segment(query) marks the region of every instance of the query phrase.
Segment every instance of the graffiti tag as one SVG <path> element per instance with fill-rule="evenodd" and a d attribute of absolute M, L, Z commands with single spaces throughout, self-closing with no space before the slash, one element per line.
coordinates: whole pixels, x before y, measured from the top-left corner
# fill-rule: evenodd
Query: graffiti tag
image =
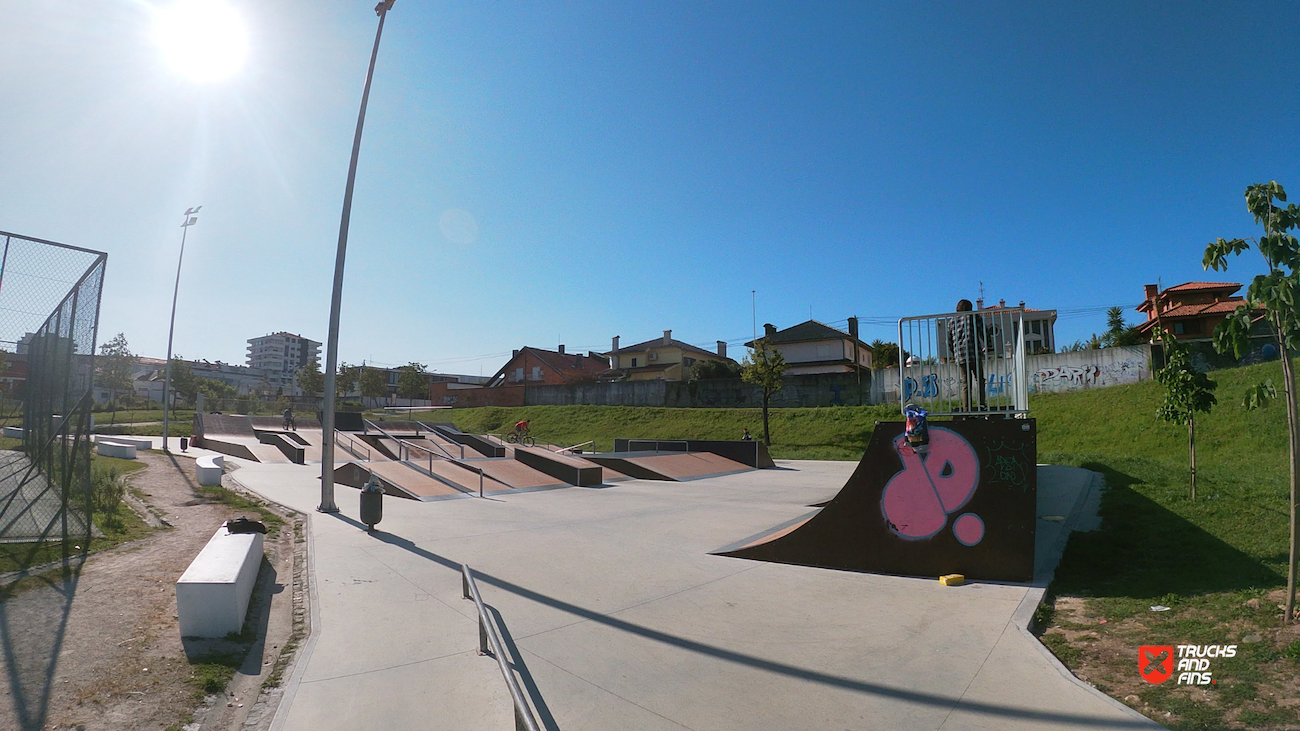
<path fill-rule="evenodd" d="M 883 491 L 881 502 L 882 512 L 892 532 L 905 539 L 922 540 L 934 537 L 947 525 L 949 515 L 966 505 L 973 496 L 979 484 L 980 464 L 974 449 L 961 435 L 943 427 L 931 427 L 928 454 L 918 454 L 901 434 L 892 444 L 903 465 L 903 469 L 890 478 Z M 965 545 L 975 545 L 983 539 L 984 523 L 977 515 L 967 512 L 953 522 L 954 536 Z"/>

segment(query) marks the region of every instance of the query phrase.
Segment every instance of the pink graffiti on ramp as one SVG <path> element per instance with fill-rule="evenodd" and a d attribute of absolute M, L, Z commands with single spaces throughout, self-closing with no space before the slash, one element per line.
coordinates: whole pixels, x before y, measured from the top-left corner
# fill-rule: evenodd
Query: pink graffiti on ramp
<path fill-rule="evenodd" d="M 903 469 L 890 478 L 884 489 L 881 501 L 882 511 L 892 531 L 904 539 L 921 540 L 931 538 L 946 527 L 949 514 L 956 512 L 970 500 L 978 486 L 979 462 L 975 451 L 961 435 L 941 427 L 931 427 L 929 450 L 926 455 L 917 454 L 906 442 L 905 435 L 894 440 L 893 447 L 903 463 Z M 983 539 L 984 525 L 977 515 L 967 513 L 959 517 L 953 527 L 958 540 L 965 545 L 975 545 Z"/>

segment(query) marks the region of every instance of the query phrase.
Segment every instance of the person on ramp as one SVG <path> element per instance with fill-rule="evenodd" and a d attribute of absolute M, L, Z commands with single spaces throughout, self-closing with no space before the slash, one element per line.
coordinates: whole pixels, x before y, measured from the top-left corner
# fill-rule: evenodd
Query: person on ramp
<path fill-rule="evenodd" d="M 523 437 L 528 435 L 530 428 L 530 422 L 528 419 L 524 419 L 517 422 L 514 426 L 515 432 L 514 432 L 517 439 L 522 439 Z"/>
<path fill-rule="evenodd" d="M 947 334 L 949 348 L 961 374 L 961 390 L 962 406 L 964 411 L 975 411 L 972 395 L 972 388 L 978 392 L 978 408 L 982 411 L 987 409 L 986 398 L 984 362 L 985 340 L 982 316 L 973 313 L 973 304 L 968 299 L 961 299 L 956 306 L 957 313 L 972 313 L 967 315 L 958 315 L 950 320 Z"/>
<path fill-rule="evenodd" d="M 283 421 L 282 428 L 296 431 L 296 424 L 293 413 L 292 407 L 287 407 L 283 413 Z"/>
<path fill-rule="evenodd" d="M 743 433 L 741 439 L 743 441 L 752 441 L 753 437 L 747 427 L 743 428 Z"/>

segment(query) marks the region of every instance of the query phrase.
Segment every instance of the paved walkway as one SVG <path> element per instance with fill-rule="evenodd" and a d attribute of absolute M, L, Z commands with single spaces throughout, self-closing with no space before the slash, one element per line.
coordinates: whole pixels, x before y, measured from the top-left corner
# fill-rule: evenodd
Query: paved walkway
<path fill-rule="evenodd" d="M 544 727 L 569 731 L 623 729 L 905 729 L 1160 728 L 1073 678 L 1024 630 L 1043 588 L 977 583 L 945 588 L 936 581 L 824 570 L 713 556 L 709 552 L 807 512 L 806 506 L 833 497 L 856 465 L 842 462 L 778 462 L 779 468 L 682 483 L 626 481 L 602 488 L 575 488 L 428 503 L 386 498 L 381 529 L 371 536 L 358 521 L 358 493 L 337 486 L 338 515 L 318 514 L 319 466 L 248 464 L 232 475 L 249 488 L 310 515 L 313 631 L 289 680 L 273 729 L 511 729 L 510 699 L 494 659 L 478 655 L 474 604 L 461 598 L 460 563 L 475 569 L 484 601 L 504 620 L 506 646 Z M 1062 526 L 1084 513 L 1093 473 L 1065 468 L 1040 469 L 1040 515 L 1065 516 L 1067 521 L 1039 520 L 1041 557 L 1058 550 Z M 1038 584 L 1050 574 L 1051 560 L 1044 560 Z"/>

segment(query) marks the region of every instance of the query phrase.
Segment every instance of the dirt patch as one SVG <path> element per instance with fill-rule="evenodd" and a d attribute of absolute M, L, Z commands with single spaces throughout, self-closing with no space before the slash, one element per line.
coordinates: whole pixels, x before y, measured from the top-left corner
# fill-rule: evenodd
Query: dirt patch
<path fill-rule="evenodd" d="M 1197 597 L 1159 612 L 1146 607 L 1136 614 L 1117 613 L 1105 601 L 1060 596 L 1041 614 L 1041 640 L 1081 679 L 1170 728 L 1198 728 L 1300 729 L 1300 624 L 1282 625 L 1282 592 L 1245 591 Z M 1234 657 L 1209 659 L 1209 676 L 1202 685 L 1199 677 L 1180 678 L 1180 673 L 1194 668 L 1179 668 L 1180 645 L 1236 645 Z M 1139 647 L 1143 645 L 1174 645 L 1173 676 L 1161 684 L 1146 683 L 1138 669 Z"/>
<path fill-rule="evenodd" d="M 128 477 L 135 499 L 128 501 L 138 513 L 143 501 L 154 530 L 148 537 L 89 557 L 84 563 L 44 575 L 0 604 L 0 637 L 7 683 L 0 687 L 0 729 L 108 729 L 229 728 L 240 728 L 255 708 L 264 711 L 268 701 L 257 704 L 262 680 L 276 669 L 286 644 L 295 644 L 293 597 L 302 595 L 295 574 L 295 551 L 300 549 L 301 526 L 296 517 L 281 512 L 287 521 L 277 535 L 267 537 L 258 590 L 243 636 L 224 642 L 181 641 L 176 614 L 175 582 L 221 524 L 235 517 L 261 518 L 256 509 L 236 509 L 203 495 L 193 478 L 193 461 L 146 451 L 139 458 L 148 466 Z M 203 694 L 198 681 L 230 678 L 230 666 L 236 666 L 227 694 Z M 271 713 L 257 712 L 253 720 L 269 723 Z"/>

